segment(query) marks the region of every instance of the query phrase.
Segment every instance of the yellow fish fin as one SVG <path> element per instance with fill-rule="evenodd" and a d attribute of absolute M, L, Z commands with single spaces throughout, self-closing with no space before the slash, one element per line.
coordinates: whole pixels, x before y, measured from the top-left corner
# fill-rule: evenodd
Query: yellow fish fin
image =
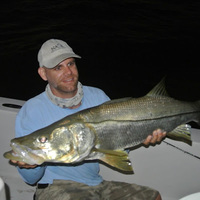
<path fill-rule="evenodd" d="M 165 96 L 169 96 L 165 88 L 165 76 L 153 89 L 145 96 L 154 97 Z"/>
<path fill-rule="evenodd" d="M 110 150 L 98 149 L 94 149 L 94 151 L 98 152 L 103 153 L 103 156 L 100 158 L 98 159 L 106 163 L 111 166 L 115 167 L 116 168 L 123 171 L 132 172 L 133 174 L 133 169 L 131 163 L 130 159 L 129 161 L 128 153 L 122 150 Z"/>
<path fill-rule="evenodd" d="M 182 141 L 190 145 L 192 144 L 191 137 L 191 126 L 187 124 L 182 124 L 184 125 L 181 125 L 176 128 L 172 131 L 168 133 L 167 134 L 168 137 L 173 139 L 175 140 Z"/>

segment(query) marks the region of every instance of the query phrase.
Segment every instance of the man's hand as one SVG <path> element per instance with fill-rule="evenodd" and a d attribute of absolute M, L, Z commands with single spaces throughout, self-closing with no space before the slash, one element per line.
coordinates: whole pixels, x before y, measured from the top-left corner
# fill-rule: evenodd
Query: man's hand
<path fill-rule="evenodd" d="M 30 165 L 26 163 L 18 161 L 12 160 L 10 160 L 10 162 L 20 167 L 20 168 L 24 168 L 28 169 L 37 167 L 37 165 Z"/>
<path fill-rule="evenodd" d="M 164 132 L 160 129 L 158 129 L 154 131 L 153 134 L 148 136 L 143 143 L 146 147 L 147 146 L 151 144 L 161 143 L 160 142 L 164 139 L 162 138 L 166 137 L 166 132 Z"/>

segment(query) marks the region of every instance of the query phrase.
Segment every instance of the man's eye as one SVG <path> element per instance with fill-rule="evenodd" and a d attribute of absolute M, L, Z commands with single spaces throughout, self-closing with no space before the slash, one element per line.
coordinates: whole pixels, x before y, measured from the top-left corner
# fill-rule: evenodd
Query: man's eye
<path fill-rule="evenodd" d="M 61 66 L 57 66 L 53 69 L 58 70 L 62 69 L 61 68 Z"/>
<path fill-rule="evenodd" d="M 73 61 L 71 62 L 70 62 L 66 65 L 69 67 L 74 65 L 76 63 Z"/>

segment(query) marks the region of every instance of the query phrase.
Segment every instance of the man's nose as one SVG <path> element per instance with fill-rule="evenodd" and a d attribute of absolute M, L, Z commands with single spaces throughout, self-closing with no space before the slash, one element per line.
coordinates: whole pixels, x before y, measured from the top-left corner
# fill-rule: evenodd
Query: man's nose
<path fill-rule="evenodd" d="M 68 74 L 67 75 L 72 73 L 72 72 L 69 66 L 65 66 L 64 69 L 64 74 Z"/>

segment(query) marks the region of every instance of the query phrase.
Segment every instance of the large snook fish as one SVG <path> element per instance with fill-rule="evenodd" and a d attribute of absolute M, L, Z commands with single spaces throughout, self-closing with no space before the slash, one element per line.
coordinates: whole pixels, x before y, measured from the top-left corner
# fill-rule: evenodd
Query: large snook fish
<path fill-rule="evenodd" d="M 125 149 L 133 147 L 143 142 L 146 137 L 154 131 L 159 128 L 166 132 L 169 137 L 173 136 L 190 141 L 190 126 L 185 124 L 191 121 L 200 122 L 200 101 L 194 102 L 185 102 L 176 100 L 169 97 L 165 90 L 163 79 L 158 85 L 145 96 L 140 98 L 126 98 L 109 101 L 103 104 L 92 108 L 86 109 L 72 115 L 66 117 L 42 129 L 35 131 L 29 135 L 11 140 L 12 151 L 7 152 L 3 155 L 6 158 L 25 162 L 29 164 L 41 164 L 45 162 L 74 163 L 80 162 L 84 160 L 100 160 L 114 167 L 124 171 L 132 171 L 132 167 Z"/>

